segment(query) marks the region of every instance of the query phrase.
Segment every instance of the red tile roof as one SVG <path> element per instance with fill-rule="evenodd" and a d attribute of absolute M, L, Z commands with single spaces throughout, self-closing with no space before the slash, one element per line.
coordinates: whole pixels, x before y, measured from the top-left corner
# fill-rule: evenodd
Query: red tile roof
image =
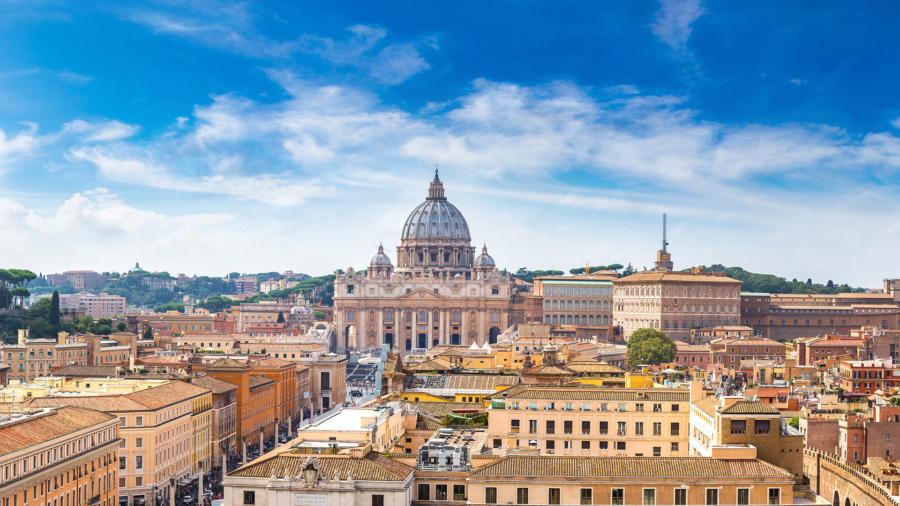
<path fill-rule="evenodd" d="M 84 429 L 102 424 L 117 417 L 98 411 L 74 407 L 63 407 L 46 414 L 42 414 L 25 419 L 0 425 L 0 456 L 4 456 Z"/>

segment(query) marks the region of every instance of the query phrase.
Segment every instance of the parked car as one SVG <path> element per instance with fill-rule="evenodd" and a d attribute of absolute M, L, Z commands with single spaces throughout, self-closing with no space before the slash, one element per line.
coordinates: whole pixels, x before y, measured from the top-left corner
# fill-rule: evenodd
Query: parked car
<path fill-rule="evenodd" d="M 183 497 L 182 500 L 184 503 L 189 504 L 194 502 L 194 498 L 192 496 L 188 495 L 187 495 Z"/>
<path fill-rule="evenodd" d="M 357 390 L 352 390 L 350 394 L 352 398 L 353 397 L 362 397 L 363 395 L 363 393 L 361 391 Z"/>

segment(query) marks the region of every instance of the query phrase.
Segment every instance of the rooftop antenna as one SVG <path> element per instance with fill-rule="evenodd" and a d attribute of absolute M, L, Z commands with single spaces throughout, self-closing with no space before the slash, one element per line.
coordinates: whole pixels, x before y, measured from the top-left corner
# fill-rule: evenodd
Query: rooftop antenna
<path fill-rule="evenodd" d="M 667 247 L 669 243 L 667 242 L 666 237 L 666 215 L 664 212 L 663 217 L 663 229 L 662 248 L 663 252 L 667 252 Z"/>

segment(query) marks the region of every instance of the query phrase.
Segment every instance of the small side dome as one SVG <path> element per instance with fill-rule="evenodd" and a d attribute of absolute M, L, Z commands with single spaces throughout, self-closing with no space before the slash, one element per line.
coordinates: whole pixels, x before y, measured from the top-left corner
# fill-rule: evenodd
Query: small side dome
<path fill-rule="evenodd" d="M 383 244 L 379 244 L 378 252 L 372 259 L 370 265 L 375 266 L 388 266 L 392 265 L 390 258 L 384 253 Z"/>
<path fill-rule="evenodd" d="M 475 259 L 474 264 L 477 267 L 494 267 L 495 263 L 494 259 L 488 254 L 487 249 L 485 244 L 482 251 L 482 254 Z"/>
<path fill-rule="evenodd" d="M 463 277 L 460 273 L 456 273 L 454 277 L 455 280 L 462 280 L 463 278 Z"/>

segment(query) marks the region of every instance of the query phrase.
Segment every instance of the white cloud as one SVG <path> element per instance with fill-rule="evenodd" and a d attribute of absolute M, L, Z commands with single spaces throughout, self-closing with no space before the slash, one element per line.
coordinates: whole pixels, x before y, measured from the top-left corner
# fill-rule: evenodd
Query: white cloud
<path fill-rule="evenodd" d="M 798 79 L 794 78 L 796 79 L 791 79 L 790 82 L 798 86 L 801 86 L 807 84 L 807 81 L 802 79 Z"/>
<path fill-rule="evenodd" d="M 636 86 L 632 85 L 626 85 L 621 85 L 606 87 L 603 91 L 609 94 L 624 94 L 628 95 L 635 94 L 640 94 L 640 92 Z"/>
<path fill-rule="evenodd" d="M 69 122 L 64 125 L 64 131 L 87 134 L 83 139 L 86 141 L 109 141 L 122 139 L 134 136 L 139 132 L 140 128 L 136 126 L 125 124 L 115 120 L 106 122 L 92 123 L 80 119 Z"/>
<path fill-rule="evenodd" d="M 678 53 L 684 52 L 686 43 L 692 32 L 691 24 L 706 12 L 700 0 L 660 0 L 661 7 L 656 14 L 656 21 L 651 25 L 653 33 Z"/>
<path fill-rule="evenodd" d="M 210 47 L 226 50 L 249 57 L 282 60 L 291 59 L 297 52 L 314 55 L 333 64 L 358 68 L 378 82 L 385 84 L 398 84 L 429 68 L 428 64 L 416 48 L 423 45 L 436 49 L 437 45 L 433 37 L 414 42 L 385 44 L 388 34 L 382 27 L 367 25 L 354 25 L 348 28 L 352 35 L 347 40 L 337 40 L 312 34 L 304 34 L 292 39 L 276 40 L 260 34 L 254 24 L 256 16 L 244 2 L 213 1 L 192 2 L 186 9 L 168 10 L 141 10 L 132 13 L 129 18 L 133 21 L 150 27 L 154 32 L 179 36 Z"/>
<path fill-rule="evenodd" d="M 68 71 L 64 71 L 57 74 L 60 79 L 67 82 L 75 84 L 86 84 L 94 80 L 94 77 L 76 73 Z"/>

